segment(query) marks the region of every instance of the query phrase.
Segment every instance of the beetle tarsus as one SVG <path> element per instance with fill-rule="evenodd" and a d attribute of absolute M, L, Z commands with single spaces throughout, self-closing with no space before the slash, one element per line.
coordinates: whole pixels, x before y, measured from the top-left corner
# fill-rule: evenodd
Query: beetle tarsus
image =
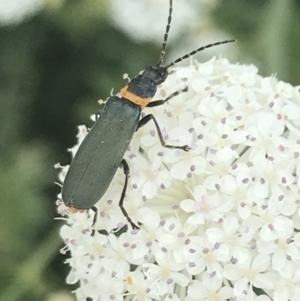
<path fill-rule="evenodd" d="M 189 151 L 191 148 L 187 145 L 180 146 L 168 145 L 164 145 L 164 147 L 172 149 L 180 149 L 185 151 Z"/>

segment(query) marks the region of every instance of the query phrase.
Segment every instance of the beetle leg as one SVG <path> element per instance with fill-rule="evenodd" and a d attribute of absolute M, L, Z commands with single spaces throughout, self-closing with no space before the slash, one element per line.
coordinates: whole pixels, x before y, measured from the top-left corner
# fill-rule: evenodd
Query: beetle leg
<path fill-rule="evenodd" d="M 124 200 L 127 188 L 128 180 L 130 171 L 128 163 L 127 164 L 126 160 L 122 159 L 121 164 L 123 167 L 123 169 L 125 177 L 125 182 L 121 196 L 119 203 L 119 206 L 123 214 L 134 230 L 135 229 L 139 229 L 139 228 L 132 220 L 129 216 L 125 208 L 124 207 Z"/>
<path fill-rule="evenodd" d="M 185 89 L 179 90 L 173 93 L 164 100 L 161 100 L 153 101 L 149 103 L 148 103 L 147 107 L 154 107 L 159 106 L 164 104 L 172 98 L 184 92 L 187 92 L 188 91 L 188 87 L 183 88 Z"/>
<path fill-rule="evenodd" d="M 98 110 L 95 114 L 95 121 L 96 123 L 99 118 L 102 112 L 102 110 Z"/>
<path fill-rule="evenodd" d="M 137 130 L 146 124 L 151 120 L 153 120 L 157 130 L 160 141 L 163 147 L 174 149 L 181 149 L 185 151 L 187 151 L 191 149 L 186 145 L 181 146 L 167 145 L 163 138 L 163 136 L 157 121 L 153 115 L 151 114 L 149 114 L 140 120 L 138 125 Z"/>
<path fill-rule="evenodd" d="M 97 221 L 98 217 L 98 210 L 96 206 L 92 206 L 94 207 L 89 208 L 93 210 L 95 214 L 94 215 L 93 219 L 92 228 L 94 227 Z M 91 236 L 94 236 L 95 234 L 95 229 L 92 229 L 92 233 Z"/>
<path fill-rule="evenodd" d="M 95 113 L 95 119 L 94 124 L 97 122 L 102 112 L 103 111 L 99 110 Z M 88 132 L 92 131 L 91 130 L 91 128 L 88 128 Z"/>

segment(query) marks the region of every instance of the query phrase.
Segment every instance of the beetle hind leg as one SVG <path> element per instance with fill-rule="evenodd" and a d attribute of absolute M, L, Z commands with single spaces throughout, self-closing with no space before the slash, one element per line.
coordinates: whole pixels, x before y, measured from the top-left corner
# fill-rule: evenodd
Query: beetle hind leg
<path fill-rule="evenodd" d="M 126 193 L 128 181 L 130 169 L 128 163 L 127 164 L 126 160 L 122 159 L 121 164 L 123 167 L 123 169 L 125 177 L 125 183 L 122 192 L 121 197 L 119 202 L 119 206 L 123 214 L 134 230 L 139 228 L 132 220 L 129 216 L 125 208 L 124 207 L 124 201 Z"/>
<path fill-rule="evenodd" d="M 96 206 L 94 206 L 89 209 L 92 209 L 94 212 L 94 214 L 92 226 L 92 232 L 91 236 L 94 236 L 95 235 L 95 231 L 96 231 L 94 228 L 95 225 L 97 221 L 98 217 L 98 210 Z"/>

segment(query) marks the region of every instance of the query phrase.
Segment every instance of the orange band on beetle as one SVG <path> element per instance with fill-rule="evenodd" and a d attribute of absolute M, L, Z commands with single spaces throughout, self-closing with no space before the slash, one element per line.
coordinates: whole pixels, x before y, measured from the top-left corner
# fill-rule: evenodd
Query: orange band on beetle
<path fill-rule="evenodd" d="M 120 92 L 122 97 L 134 103 L 139 106 L 143 109 L 148 105 L 152 98 L 152 97 L 147 98 L 143 98 L 138 96 L 135 94 L 128 91 L 128 86 L 125 86 Z"/>
<path fill-rule="evenodd" d="M 88 209 L 78 209 L 72 206 L 70 207 L 68 207 L 68 211 L 71 213 L 77 213 L 78 212 L 83 213 Z"/>

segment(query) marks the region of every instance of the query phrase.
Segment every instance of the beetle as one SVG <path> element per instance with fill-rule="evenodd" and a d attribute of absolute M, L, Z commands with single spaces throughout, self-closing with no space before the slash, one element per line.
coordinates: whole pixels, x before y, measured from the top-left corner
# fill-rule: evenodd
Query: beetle
<path fill-rule="evenodd" d="M 131 80 L 128 85 L 121 89 L 119 95 L 114 95 L 108 98 L 102 112 L 80 146 L 75 156 L 72 161 L 64 181 L 62 189 L 62 198 L 65 205 L 69 207 L 70 212 L 84 211 L 90 209 L 95 211 L 92 227 L 95 225 L 97 217 L 97 209 L 95 205 L 103 196 L 111 182 L 118 168 L 122 166 L 125 177 L 125 181 L 119 202 L 119 206 L 123 214 L 134 230 L 139 228 L 131 219 L 123 205 L 127 187 L 130 170 L 128 164 L 123 157 L 125 152 L 129 145 L 135 132 L 150 121 L 154 122 L 162 146 L 167 148 L 189 150 L 187 145 L 179 146 L 169 145 L 165 143 L 158 123 L 153 115 L 149 114 L 141 118 L 141 112 L 146 107 L 154 107 L 162 105 L 175 96 L 187 90 L 185 89 L 175 92 L 163 100 L 151 101 L 156 93 L 158 86 L 166 80 L 169 74 L 169 68 L 187 58 L 205 49 L 227 43 L 233 42 L 236 40 L 227 40 L 203 46 L 179 58 L 164 67 L 163 62 L 166 50 L 168 36 L 172 18 L 173 0 L 169 1 L 169 15 L 159 60 L 157 66 L 149 66 L 140 74 Z"/>

